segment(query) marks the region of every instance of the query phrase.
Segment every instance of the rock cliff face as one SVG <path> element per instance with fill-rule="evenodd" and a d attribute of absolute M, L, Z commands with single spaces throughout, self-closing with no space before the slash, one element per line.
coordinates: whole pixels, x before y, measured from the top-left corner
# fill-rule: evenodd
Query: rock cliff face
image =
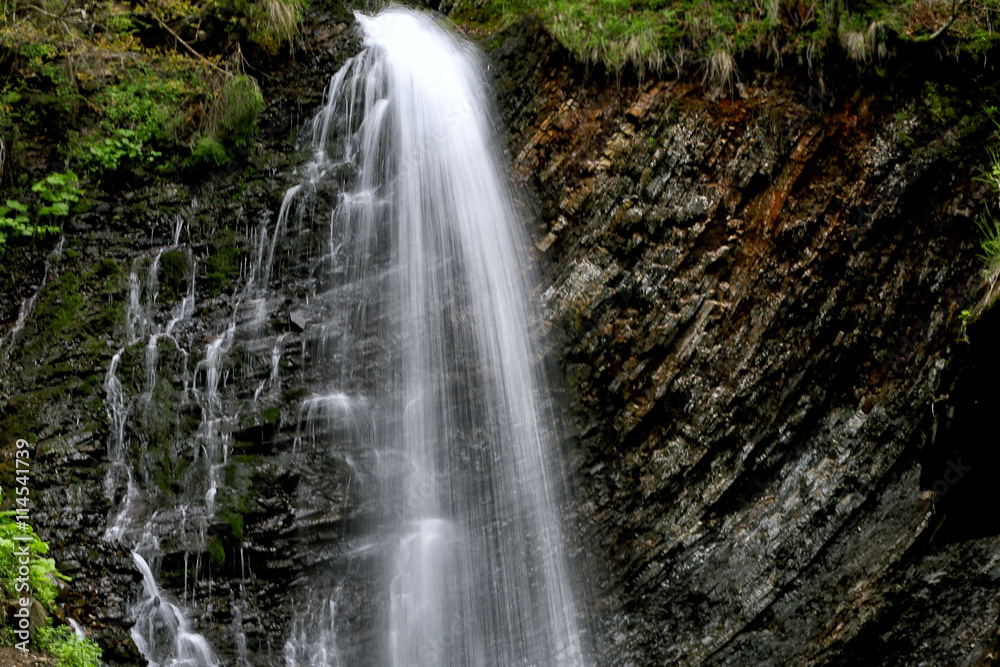
<path fill-rule="evenodd" d="M 565 509 L 583 544 L 576 563 L 590 584 L 587 608 L 599 665 L 912 664 L 994 664 L 1000 615 L 1000 530 L 989 493 L 997 461 L 987 406 L 998 363 L 995 312 L 966 327 L 960 315 L 984 298 L 974 224 L 987 192 L 975 178 L 990 128 L 926 102 L 925 79 L 948 82 L 976 106 L 998 85 L 978 67 L 913 59 L 917 71 L 880 81 L 844 71 L 825 91 L 792 74 L 752 73 L 728 95 L 713 95 L 691 80 L 611 80 L 578 67 L 530 18 L 488 42 L 502 116 L 525 211 L 535 217 L 536 252 L 545 276 L 537 290 L 546 318 L 537 327 L 563 372 L 572 431 L 566 446 L 578 488 Z M 204 414 L 199 395 L 209 348 L 234 322 L 234 338 L 225 340 L 219 399 L 232 452 L 223 471 L 222 513 L 206 528 L 215 553 L 187 554 L 181 540 L 163 533 L 162 587 L 195 601 L 196 623 L 230 665 L 244 649 L 252 664 L 279 664 L 295 619 L 327 594 L 302 583 L 331 564 L 350 573 L 354 590 L 340 591 L 337 622 L 348 664 L 363 664 L 380 639 L 365 632 L 374 606 L 363 586 L 370 564 L 353 538 L 372 514 L 356 470 L 311 438 L 304 386 L 322 372 L 323 351 L 306 333 L 323 310 L 309 299 L 321 288 L 313 270 L 324 230 L 298 226 L 280 238 L 272 287 L 283 295 L 260 322 L 233 311 L 233 300 L 248 280 L 261 229 L 271 229 L 295 164 L 294 135 L 318 104 L 328 78 L 357 47 L 348 16 L 340 9 L 312 17 L 302 40 L 310 46 L 267 78 L 264 128 L 253 158 L 200 182 L 110 194 L 72 224 L 62 247 L 18 251 L 5 266 L 4 332 L 12 331 L 20 309 L 43 281 L 22 329 L 5 339 L 0 434 L 37 439 L 36 522 L 64 571 L 72 576 L 63 607 L 106 645 L 109 663 L 138 664 L 127 610 L 139 587 L 129 553 L 103 538 L 113 506 L 105 494 L 111 409 L 106 377 L 116 351 L 123 349 L 118 376 L 134 417 L 127 429 L 132 455 L 142 457 L 149 507 L 164 515 L 199 477 L 197 452 L 175 444 L 196 440 Z M 155 384 L 150 387 L 145 342 L 128 344 L 129 274 L 148 275 L 157 256 L 157 299 L 149 299 L 149 320 L 166 328 L 193 279 L 197 306 L 154 360 Z"/>
<path fill-rule="evenodd" d="M 955 382 L 963 386 L 962 365 L 987 365 L 994 317 L 964 330 L 958 313 L 974 306 L 985 290 L 977 265 L 973 218 L 984 196 L 974 179 L 982 136 L 945 119 L 919 118 L 921 82 L 870 82 L 846 78 L 842 88 L 822 91 L 781 75 L 755 74 L 731 96 L 713 98 L 696 85 L 682 81 L 605 82 L 574 67 L 545 37 L 527 28 L 499 44 L 502 106 L 511 129 L 516 168 L 542 213 L 538 247 L 552 271 L 541 295 L 552 327 L 563 337 L 560 355 L 578 425 L 579 518 L 606 573 L 599 600 L 612 612 L 601 664 L 897 664 L 988 664 L 997 635 L 1000 550 L 994 521 L 974 532 L 956 528 L 948 543 L 930 536 L 958 522 L 948 514 L 980 511 L 982 505 L 948 506 L 951 488 L 988 486 L 996 459 L 987 442 L 949 442 Z M 956 589 L 977 605 L 954 605 Z"/>

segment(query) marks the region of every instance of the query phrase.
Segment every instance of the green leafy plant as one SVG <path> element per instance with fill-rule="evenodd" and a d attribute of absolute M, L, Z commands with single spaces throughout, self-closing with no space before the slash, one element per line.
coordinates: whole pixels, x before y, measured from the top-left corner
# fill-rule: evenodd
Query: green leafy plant
<path fill-rule="evenodd" d="M 31 187 L 31 191 L 37 195 L 39 204 L 34 216 L 29 216 L 29 206 L 16 199 L 7 199 L 4 205 L 0 205 L 0 252 L 2 252 L 10 237 L 30 237 L 61 232 L 61 227 L 55 221 L 70 214 L 71 205 L 79 202 L 84 191 L 78 187 L 78 177 L 72 171 L 65 173 L 53 173 L 38 181 Z"/>
<path fill-rule="evenodd" d="M 27 214 L 28 206 L 16 200 L 8 199 L 4 205 L 0 205 L 0 252 L 2 252 L 10 236 L 21 237 L 28 237 L 60 232 L 60 227 L 53 225 L 39 225 L 31 224 L 29 216 Z"/>
<path fill-rule="evenodd" d="M 25 592 L 18 585 L 19 556 L 14 552 L 21 551 L 25 544 L 30 558 L 29 566 L 28 583 L 31 594 L 47 609 L 51 610 L 57 594 L 56 578 L 69 582 L 69 578 L 58 572 L 53 559 L 43 557 L 48 553 L 48 544 L 42 540 L 28 524 L 18 522 L 15 510 L 0 511 L 0 582 L 8 598 L 22 597 Z"/>
<path fill-rule="evenodd" d="M 79 181 L 77 175 L 71 171 L 64 173 L 54 173 L 35 183 L 30 190 L 35 193 L 47 204 L 38 208 L 38 214 L 42 216 L 59 217 L 69 216 L 70 204 L 78 202 L 85 191 L 76 186 Z M 54 231 L 58 231 L 57 227 Z"/>
<path fill-rule="evenodd" d="M 5 205 L 0 206 L 0 248 L 6 243 L 8 233 L 23 236 L 30 236 L 31 232 L 30 219 L 27 214 L 28 207 L 20 202 L 15 200 L 7 199 Z"/>
<path fill-rule="evenodd" d="M 92 640 L 88 638 L 81 638 L 67 626 L 63 625 L 56 628 L 47 627 L 39 628 L 37 639 L 39 648 L 55 657 L 57 667 L 100 667 L 102 654 L 100 647 Z"/>
<path fill-rule="evenodd" d="M 116 128 L 110 132 L 110 136 L 98 138 L 88 146 L 89 155 L 86 161 L 91 167 L 95 167 L 102 171 L 115 171 L 126 164 L 141 161 L 152 162 L 163 153 L 152 149 L 144 151 L 143 142 L 139 139 L 137 130 Z"/>

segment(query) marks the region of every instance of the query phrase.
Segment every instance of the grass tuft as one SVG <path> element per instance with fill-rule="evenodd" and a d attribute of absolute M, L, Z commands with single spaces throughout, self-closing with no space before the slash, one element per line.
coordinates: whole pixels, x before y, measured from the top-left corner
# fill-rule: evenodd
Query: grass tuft
<path fill-rule="evenodd" d="M 731 90 L 738 73 L 736 62 L 732 54 L 725 48 L 720 47 L 713 51 L 706 60 L 703 84 L 714 90 L 726 89 Z"/>
<path fill-rule="evenodd" d="M 251 27 L 249 34 L 250 39 L 259 45 L 263 50 L 272 55 L 277 53 L 283 43 L 292 44 L 298 35 L 304 7 L 304 2 L 300 0 L 257 0 L 248 6 L 247 13 Z"/>
<path fill-rule="evenodd" d="M 983 262 L 986 274 L 991 275 L 1000 271 L 1000 222 L 990 212 L 986 212 L 977 219 L 976 224 L 981 234 L 979 243 L 980 249 L 979 258 Z"/>

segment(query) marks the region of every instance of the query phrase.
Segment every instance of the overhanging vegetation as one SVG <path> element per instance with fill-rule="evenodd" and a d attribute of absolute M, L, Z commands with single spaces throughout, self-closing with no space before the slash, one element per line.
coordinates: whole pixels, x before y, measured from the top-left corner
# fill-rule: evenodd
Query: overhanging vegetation
<path fill-rule="evenodd" d="M 889 56 L 892 43 L 941 41 L 944 49 L 980 56 L 997 41 L 993 26 L 1000 18 L 1000 0 L 887 0 L 883 1 L 809 0 L 489 0 L 484 3 L 460 3 L 453 14 L 457 20 L 496 29 L 527 12 L 537 12 L 555 37 L 579 59 L 603 65 L 616 72 L 630 66 L 639 72 L 679 70 L 695 65 L 710 86 L 730 84 L 736 75 L 740 56 L 747 54 L 769 58 L 779 65 L 790 61 L 815 69 L 832 49 L 861 64 Z"/>

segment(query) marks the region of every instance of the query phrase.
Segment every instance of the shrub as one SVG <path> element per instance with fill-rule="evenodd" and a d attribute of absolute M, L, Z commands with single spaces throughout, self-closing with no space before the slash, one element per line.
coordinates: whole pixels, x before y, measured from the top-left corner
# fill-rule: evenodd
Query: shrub
<path fill-rule="evenodd" d="M 264 105 L 263 97 L 255 79 L 245 75 L 226 78 L 213 98 L 209 111 L 209 119 L 204 130 L 196 134 L 192 144 L 190 164 L 196 167 L 218 167 L 228 163 L 233 158 L 226 146 L 237 147 L 247 146 L 258 131 L 257 118 Z"/>
<path fill-rule="evenodd" d="M 236 145 L 245 145 L 258 131 L 257 118 L 264 105 L 263 96 L 256 81 L 247 75 L 240 75 L 226 81 L 217 97 L 212 109 L 212 114 L 217 125 L 223 129 L 230 140 Z"/>
<path fill-rule="evenodd" d="M 193 143 L 192 150 L 191 161 L 194 166 L 199 166 L 218 167 L 226 164 L 230 161 L 230 157 L 229 153 L 218 140 L 214 134 L 210 135 L 197 135 Z"/>
<path fill-rule="evenodd" d="M 57 628 L 44 627 L 39 629 L 37 641 L 39 648 L 55 657 L 57 667 L 101 667 L 102 650 L 92 639 L 79 637 L 72 629 L 64 625 Z"/>
<path fill-rule="evenodd" d="M 5 12 L 0 12 L 0 50 L 8 83 L 0 85 L 0 173 L 9 185 L 19 179 L 20 137 L 45 135 L 62 146 L 67 163 L 94 176 L 94 182 L 117 183 L 159 176 L 173 177 L 186 166 L 220 166 L 231 161 L 235 148 L 248 146 L 257 131 L 257 118 L 264 101 L 255 79 L 237 71 L 237 64 L 262 53 L 273 55 L 297 37 L 307 0 L 153 0 L 141 3 L 126 3 L 42 0 L 31 3 L 7 3 Z M 2 233 L 21 233 L 20 212 L 9 207 Z M 251 42 L 260 48 L 246 49 Z"/>

